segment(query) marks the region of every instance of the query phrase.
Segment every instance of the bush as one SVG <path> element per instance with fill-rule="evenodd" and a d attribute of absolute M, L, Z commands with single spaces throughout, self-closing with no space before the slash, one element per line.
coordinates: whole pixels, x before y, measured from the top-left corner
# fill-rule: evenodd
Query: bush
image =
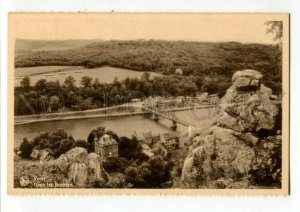
<path fill-rule="evenodd" d="M 140 147 L 139 143 L 136 138 L 130 139 L 126 137 L 121 137 L 120 139 L 118 149 L 119 147 L 119 153 L 120 157 L 123 157 L 129 160 L 132 159 L 137 159 L 137 156 L 139 156 L 141 151 L 141 147 Z"/>
<path fill-rule="evenodd" d="M 98 127 L 97 129 L 93 129 L 89 134 L 87 140 L 90 145 L 94 145 L 94 141 L 95 137 L 99 138 L 103 136 L 105 133 L 105 128 L 103 127 Z"/>
<path fill-rule="evenodd" d="M 269 137 L 261 141 L 255 148 L 256 153 L 256 157 L 253 162 L 252 168 L 249 173 L 251 177 L 250 178 L 251 183 L 255 185 L 264 186 L 272 186 L 281 187 L 281 176 L 282 146 L 281 136 L 273 137 L 275 136 L 269 136 Z"/>
<path fill-rule="evenodd" d="M 205 152 L 201 152 L 203 153 L 199 156 L 200 155 L 195 155 L 194 158 L 194 165 L 196 168 L 194 177 L 194 181 L 196 182 L 197 187 L 199 187 L 206 183 L 206 177 L 207 177 L 204 171 L 204 167 L 203 167 L 206 155 L 205 156 Z"/>
<path fill-rule="evenodd" d="M 73 138 L 70 136 L 69 138 L 67 133 L 63 130 L 57 130 L 52 133 L 45 132 L 37 136 L 33 139 L 31 144 L 32 148 L 39 149 L 44 149 L 48 148 L 52 150 L 54 152 L 54 156 L 57 157 L 74 147 L 75 142 Z"/>
<path fill-rule="evenodd" d="M 19 148 L 19 149 L 21 152 L 20 157 L 25 158 L 30 158 L 31 153 L 33 148 L 32 144 L 26 139 L 28 138 L 23 138 L 23 140 Z"/>
<path fill-rule="evenodd" d="M 135 188 L 164 188 L 166 184 L 170 179 L 173 166 L 172 164 L 166 161 L 161 157 L 159 156 L 154 156 L 156 157 L 152 157 L 149 161 L 146 161 L 142 162 L 139 166 L 137 163 L 133 163 L 128 167 L 125 169 L 126 181 L 131 184 Z"/>
<path fill-rule="evenodd" d="M 113 177 L 107 182 L 103 180 L 98 180 L 94 182 L 92 182 L 92 187 L 95 188 L 131 188 L 132 186 L 132 184 L 126 182 L 126 181 L 123 175 L 121 174 L 114 177 Z"/>
<path fill-rule="evenodd" d="M 92 145 L 86 141 L 84 140 L 76 140 L 74 146 L 75 147 L 81 147 L 87 149 L 88 152 L 93 152 L 94 148 L 93 145 Z"/>
<path fill-rule="evenodd" d="M 60 156 L 60 155 L 65 153 L 74 147 L 74 145 L 75 141 L 71 139 L 64 139 L 60 141 L 60 145 L 55 153 L 55 157 L 56 155 L 57 157 Z"/>

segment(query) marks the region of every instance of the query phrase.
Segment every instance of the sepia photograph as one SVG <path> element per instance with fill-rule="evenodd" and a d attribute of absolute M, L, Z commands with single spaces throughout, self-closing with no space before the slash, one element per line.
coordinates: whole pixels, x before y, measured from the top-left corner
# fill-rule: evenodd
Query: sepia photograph
<path fill-rule="evenodd" d="M 289 188 L 289 14 L 253 13 L 56 13 L 11 13 L 9 17 L 8 146 L 8 192 L 14 194 L 202 194 L 269 194 L 288 195 Z"/>

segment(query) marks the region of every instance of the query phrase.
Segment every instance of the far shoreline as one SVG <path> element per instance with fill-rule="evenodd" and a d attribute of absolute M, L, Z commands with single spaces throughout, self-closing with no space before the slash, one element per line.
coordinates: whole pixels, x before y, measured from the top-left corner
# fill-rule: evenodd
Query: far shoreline
<path fill-rule="evenodd" d="M 94 118 L 109 117 L 116 117 L 125 116 L 138 115 L 149 114 L 152 112 L 141 111 L 129 112 L 105 113 L 104 111 L 108 109 L 119 108 L 127 106 L 125 105 L 118 105 L 120 106 L 115 106 L 111 108 L 105 108 L 97 109 L 82 111 L 66 112 L 47 114 L 34 115 L 22 116 L 15 116 L 14 121 L 14 125 L 24 125 L 33 123 L 46 122 L 65 120 L 86 119 Z M 209 105 L 204 105 L 193 107 L 180 107 L 169 109 L 162 110 L 162 112 L 170 112 L 181 111 L 197 109 L 204 109 L 218 107 L 218 105 L 212 104 L 207 104 Z M 50 116 L 48 115 L 58 116 L 60 117 L 46 118 L 39 118 L 37 117 L 44 116 Z M 128 106 L 136 109 L 141 110 L 141 108 L 135 106 L 129 105 Z M 93 114 L 89 115 L 89 113 L 95 113 L 93 112 L 98 112 L 101 114 Z"/>

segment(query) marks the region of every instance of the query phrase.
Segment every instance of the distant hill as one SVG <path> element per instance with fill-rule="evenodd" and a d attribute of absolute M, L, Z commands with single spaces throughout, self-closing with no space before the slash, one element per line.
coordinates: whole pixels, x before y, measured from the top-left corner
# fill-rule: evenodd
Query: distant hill
<path fill-rule="evenodd" d="M 18 54 L 28 53 L 36 51 L 45 51 L 62 50 L 71 49 L 81 47 L 86 45 L 94 41 L 89 40 L 64 40 L 54 41 L 36 40 L 16 39 L 15 48 L 15 52 L 18 56 Z"/>
<path fill-rule="evenodd" d="M 266 84 L 276 92 L 280 92 L 281 88 L 281 49 L 273 45 L 251 44 L 244 44 L 236 42 L 219 43 L 199 42 L 171 41 L 149 40 L 119 41 L 91 41 L 83 40 L 61 41 L 46 41 L 16 40 L 16 48 L 15 67 L 22 67 L 58 65 L 83 66 L 90 68 L 105 66 L 110 66 L 135 70 L 138 71 L 149 71 L 158 72 L 165 75 L 174 74 L 175 69 L 180 68 L 185 76 L 197 76 L 214 78 L 220 81 L 228 81 L 236 70 L 245 69 L 255 69 L 263 73 Z"/>

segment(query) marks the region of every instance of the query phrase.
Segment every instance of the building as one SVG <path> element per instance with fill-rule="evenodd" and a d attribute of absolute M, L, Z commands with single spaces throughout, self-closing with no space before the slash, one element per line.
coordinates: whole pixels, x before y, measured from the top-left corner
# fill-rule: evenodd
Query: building
<path fill-rule="evenodd" d="M 146 144 L 148 145 L 152 145 L 152 132 L 150 131 L 148 132 L 142 132 L 144 139 L 143 139 Z"/>
<path fill-rule="evenodd" d="M 145 100 L 145 106 L 150 108 L 154 108 L 162 105 L 163 103 L 164 98 L 160 96 L 157 96 L 153 97 L 151 96 L 146 99 Z"/>
<path fill-rule="evenodd" d="M 106 134 L 104 134 L 99 140 L 96 136 L 95 141 L 95 153 L 99 154 L 101 158 L 101 161 L 106 161 L 107 158 L 112 157 L 117 158 L 118 156 L 118 144 L 110 135 Z"/>
<path fill-rule="evenodd" d="M 133 98 L 132 100 L 131 98 L 131 103 L 137 103 L 142 101 L 142 99 L 138 98 Z"/>
<path fill-rule="evenodd" d="M 163 143 L 167 148 L 172 149 L 178 149 L 179 145 L 180 133 L 176 132 L 170 132 L 172 133 L 167 133 L 163 134 Z"/>
<path fill-rule="evenodd" d="M 142 134 L 144 138 L 143 140 L 144 142 L 145 143 L 150 146 L 151 146 L 156 143 L 161 141 L 161 139 L 160 134 L 153 135 L 151 131 L 147 132 L 143 132 Z"/>
<path fill-rule="evenodd" d="M 178 75 L 182 75 L 183 73 L 182 69 L 178 68 L 175 70 L 175 74 Z"/>

